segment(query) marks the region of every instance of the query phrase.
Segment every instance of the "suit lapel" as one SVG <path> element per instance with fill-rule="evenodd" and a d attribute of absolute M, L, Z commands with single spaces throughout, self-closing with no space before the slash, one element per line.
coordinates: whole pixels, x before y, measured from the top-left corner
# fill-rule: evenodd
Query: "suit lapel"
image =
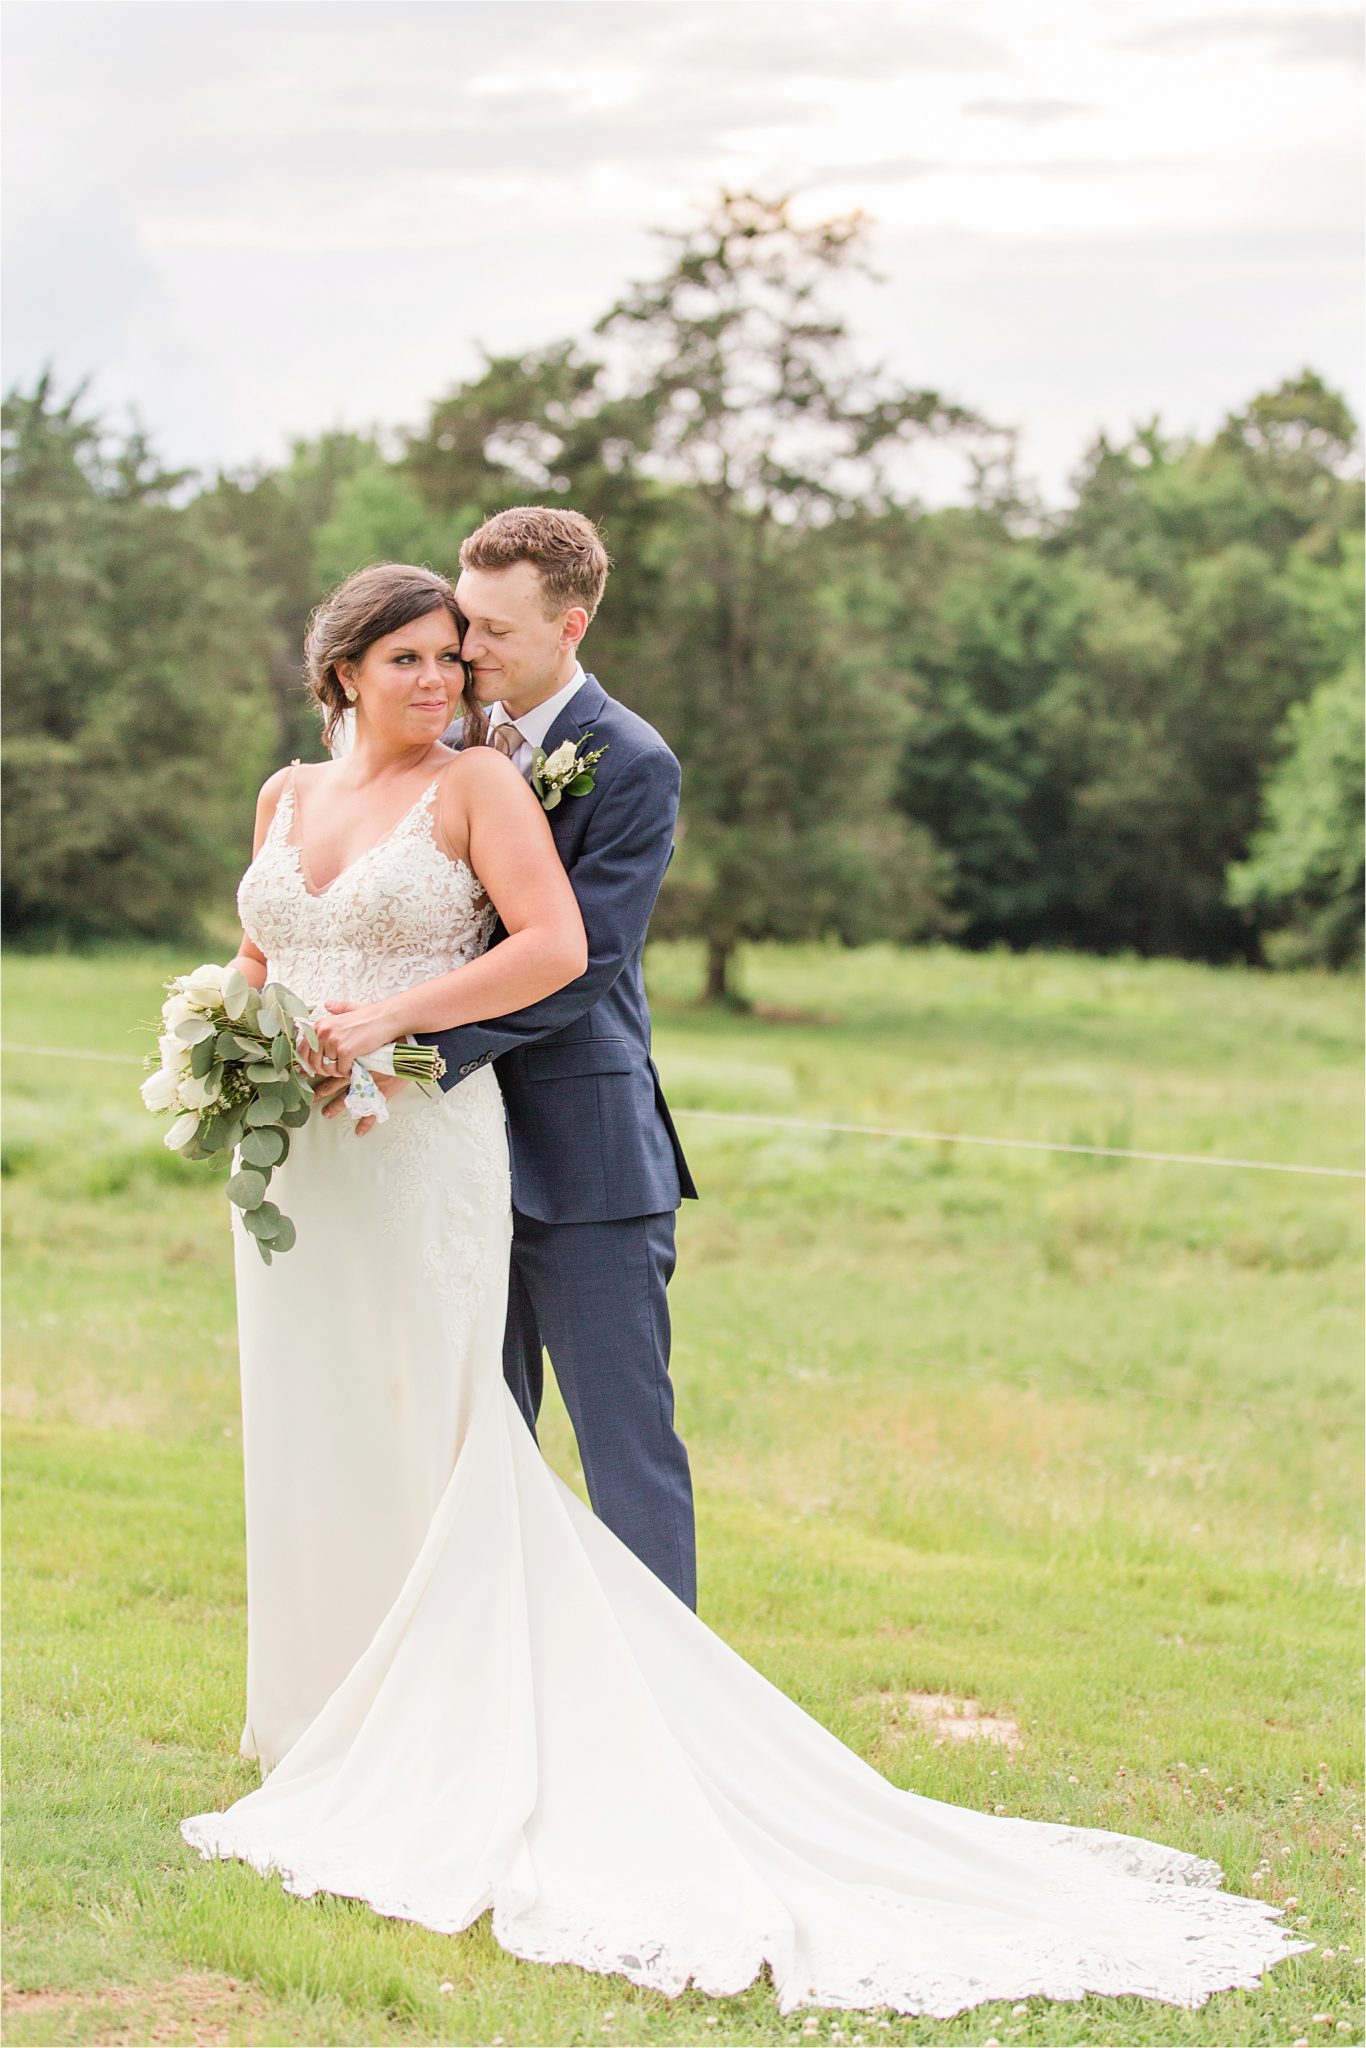
<path fill-rule="evenodd" d="M 584 682 L 552 723 L 542 744 L 547 755 L 566 739 L 577 739 L 590 728 L 610 700 L 593 675 L 586 675 Z"/>

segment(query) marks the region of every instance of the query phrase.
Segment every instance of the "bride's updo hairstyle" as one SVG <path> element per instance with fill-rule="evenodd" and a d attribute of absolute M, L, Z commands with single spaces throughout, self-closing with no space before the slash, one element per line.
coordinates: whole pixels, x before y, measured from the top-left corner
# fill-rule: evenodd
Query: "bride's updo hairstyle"
<path fill-rule="evenodd" d="M 349 708 L 339 666 L 358 663 L 372 644 L 440 608 L 450 613 L 459 639 L 463 638 L 466 622 L 457 605 L 454 587 L 446 578 L 429 568 L 389 562 L 356 571 L 332 591 L 310 614 L 304 645 L 304 681 L 322 716 L 324 742 L 330 748 L 343 715 Z M 470 672 L 463 664 L 464 686 L 460 702 L 466 745 L 483 739 L 484 715 L 479 709 Z"/>

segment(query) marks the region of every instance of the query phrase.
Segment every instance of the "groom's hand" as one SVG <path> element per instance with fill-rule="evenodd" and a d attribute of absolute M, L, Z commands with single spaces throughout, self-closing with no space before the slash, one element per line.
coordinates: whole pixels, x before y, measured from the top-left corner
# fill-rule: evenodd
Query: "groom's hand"
<path fill-rule="evenodd" d="M 314 1101 L 324 1117 L 330 1119 L 344 1113 L 343 1102 L 350 1085 L 349 1079 L 328 1079 L 315 1089 Z M 376 1085 L 383 1095 L 390 1098 L 409 1083 L 405 1076 L 374 1076 Z M 376 1118 L 366 1117 L 359 1120 L 355 1126 L 356 1136 L 365 1135 L 375 1126 Z"/>

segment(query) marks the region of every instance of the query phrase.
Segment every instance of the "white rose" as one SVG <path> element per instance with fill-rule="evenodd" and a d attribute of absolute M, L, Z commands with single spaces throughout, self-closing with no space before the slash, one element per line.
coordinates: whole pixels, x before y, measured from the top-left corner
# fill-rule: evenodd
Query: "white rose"
<path fill-rule="evenodd" d="M 541 772 L 543 776 L 554 777 L 564 774 L 575 761 L 576 743 L 567 739 L 546 759 Z"/>
<path fill-rule="evenodd" d="M 166 1032 L 158 1036 L 158 1047 L 163 1068 L 174 1074 L 188 1072 L 191 1059 L 191 1048 L 176 1036 L 174 1032 Z"/>
<path fill-rule="evenodd" d="M 177 1091 L 177 1075 L 164 1067 L 149 1075 L 141 1086 L 140 1092 L 143 1103 L 149 1111 L 157 1112 L 170 1108 L 175 1100 Z"/>
<path fill-rule="evenodd" d="M 163 1006 L 162 1018 L 168 1032 L 172 1032 L 179 1023 L 194 1015 L 199 1014 L 198 1007 L 182 993 L 176 993 L 171 995 Z"/>
<path fill-rule="evenodd" d="M 186 1146 L 195 1133 L 200 1120 L 198 1112 L 189 1112 L 178 1116 L 165 1134 L 164 1142 L 169 1149 L 179 1150 Z"/>
<path fill-rule="evenodd" d="M 217 1100 L 221 1090 L 221 1072 L 212 1072 L 204 1077 L 184 1076 L 178 1083 L 179 1100 L 187 1107 L 200 1110 L 208 1107 Z"/>
<path fill-rule="evenodd" d="M 195 969 L 192 974 L 180 978 L 179 987 L 194 1008 L 201 1010 L 211 1010 L 221 1005 L 225 970 L 220 966 L 208 963 Z"/>

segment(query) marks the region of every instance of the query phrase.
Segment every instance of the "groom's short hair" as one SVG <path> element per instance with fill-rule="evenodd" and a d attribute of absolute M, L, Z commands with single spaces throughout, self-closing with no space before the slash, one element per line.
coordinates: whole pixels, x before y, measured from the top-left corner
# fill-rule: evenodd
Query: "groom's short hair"
<path fill-rule="evenodd" d="M 547 615 L 551 616 L 570 606 L 583 606 L 591 621 L 601 600 L 611 562 L 593 522 L 577 511 L 536 506 L 517 506 L 495 514 L 464 541 L 460 550 L 461 568 L 495 572 L 527 561 L 541 573 Z"/>

